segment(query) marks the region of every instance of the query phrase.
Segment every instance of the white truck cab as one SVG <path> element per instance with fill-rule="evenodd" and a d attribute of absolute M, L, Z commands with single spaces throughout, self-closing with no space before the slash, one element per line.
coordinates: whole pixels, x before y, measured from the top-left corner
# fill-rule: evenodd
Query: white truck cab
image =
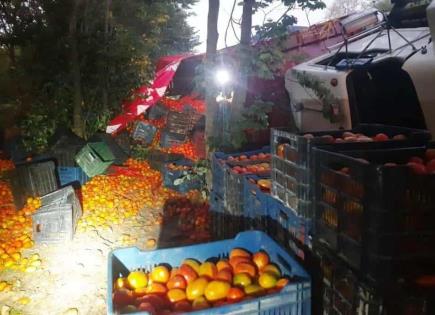
<path fill-rule="evenodd" d="M 393 28 L 387 20 L 359 35 L 344 39 L 343 43 L 331 48 L 329 53 L 294 67 L 286 73 L 286 88 L 290 94 L 291 105 L 296 124 L 300 131 L 347 129 L 359 123 L 378 123 L 417 128 L 429 129 L 433 137 L 435 137 L 435 53 L 432 39 L 435 34 L 435 0 L 427 8 L 427 20 L 430 27 Z"/>

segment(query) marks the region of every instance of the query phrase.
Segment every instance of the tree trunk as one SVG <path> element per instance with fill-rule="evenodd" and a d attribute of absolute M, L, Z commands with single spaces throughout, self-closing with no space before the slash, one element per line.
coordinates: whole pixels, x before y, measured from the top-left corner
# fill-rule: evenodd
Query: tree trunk
<path fill-rule="evenodd" d="M 255 2 L 254 0 L 244 0 L 243 5 L 243 9 L 241 27 L 241 34 L 238 75 L 237 84 L 235 88 L 234 95 L 231 108 L 232 112 L 231 115 L 235 122 L 237 121 L 240 115 L 245 103 L 247 91 L 247 73 L 249 64 L 249 60 L 248 56 L 250 48 L 251 36 L 252 22 L 252 18 L 253 6 Z"/>
<path fill-rule="evenodd" d="M 106 52 L 108 49 L 108 45 L 109 27 L 109 23 L 111 12 L 111 6 L 112 0 L 106 0 L 105 12 L 104 29 L 104 37 L 106 48 Z M 103 111 L 107 111 L 108 107 L 108 74 L 107 63 L 106 65 L 103 88 L 102 95 L 102 103 Z M 106 62 L 108 62 L 107 59 L 106 57 Z"/>
<path fill-rule="evenodd" d="M 76 134 L 83 137 L 84 135 L 84 124 L 82 112 L 82 108 L 83 100 L 81 88 L 81 76 L 79 56 L 77 38 L 77 17 L 80 6 L 83 0 L 73 0 L 73 6 L 70 18 L 69 27 L 70 55 L 70 67 L 71 75 L 73 83 L 73 128 Z"/>
<path fill-rule="evenodd" d="M 216 56 L 218 36 L 219 38 L 217 27 L 220 3 L 219 0 L 209 0 L 209 6 L 207 28 L 207 45 L 205 65 L 205 75 L 208 80 L 212 81 L 213 79 L 210 75 L 213 71 Z M 210 137 L 216 136 L 214 121 L 217 115 L 217 109 L 216 96 L 212 87 L 206 91 L 206 119 L 205 136 L 207 143 L 207 157 L 210 150 L 209 141 Z"/>

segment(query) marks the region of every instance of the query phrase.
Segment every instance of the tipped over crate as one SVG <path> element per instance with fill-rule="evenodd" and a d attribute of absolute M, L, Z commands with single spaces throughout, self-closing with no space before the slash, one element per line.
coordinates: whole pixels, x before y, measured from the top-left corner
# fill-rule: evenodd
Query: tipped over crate
<path fill-rule="evenodd" d="M 107 296 L 107 314 L 118 314 L 112 299 L 115 279 L 119 277 L 127 277 L 130 271 L 141 269 L 149 272 L 153 267 L 164 263 L 174 267 L 180 266 L 185 259 L 189 258 L 204 261 L 212 257 L 219 258 L 227 258 L 231 249 L 236 248 L 243 248 L 253 253 L 263 250 L 269 254 L 271 261 L 277 264 L 282 273 L 292 279 L 280 292 L 258 297 L 219 307 L 209 308 L 191 314 L 272 314 L 305 315 L 311 314 L 311 282 L 310 277 L 303 267 L 273 240 L 264 233 L 256 231 L 251 231 L 238 234 L 236 238 L 190 246 L 149 251 L 141 251 L 135 247 L 118 249 L 111 252 L 108 259 Z M 146 312 L 135 313 L 145 315 Z"/>
<path fill-rule="evenodd" d="M 103 142 L 97 142 L 95 143 L 89 143 L 84 146 L 80 152 L 76 155 L 75 159 L 78 165 L 81 167 L 88 177 L 92 177 L 101 174 L 114 162 L 115 158 L 107 145 Z"/>
<path fill-rule="evenodd" d="M 6 176 L 9 180 L 16 207 L 20 209 L 24 206 L 28 197 L 35 197 L 44 195 L 58 189 L 58 180 L 56 174 L 56 169 L 54 161 L 45 161 L 47 162 L 33 163 L 28 163 L 17 165 L 15 169 L 8 171 Z"/>
<path fill-rule="evenodd" d="M 132 138 L 136 141 L 140 142 L 144 145 L 150 145 L 153 140 L 158 129 L 154 126 L 141 121 L 140 121 L 138 122 L 137 122 L 132 133 Z"/>
<path fill-rule="evenodd" d="M 72 240 L 76 229 L 77 223 L 82 214 L 82 210 L 79 198 L 71 185 L 46 195 L 41 198 L 42 205 L 32 216 L 32 220 L 33 224 L 32 228 L 33 232 L 33 237 L 36 243 L 53 243 Z"/>

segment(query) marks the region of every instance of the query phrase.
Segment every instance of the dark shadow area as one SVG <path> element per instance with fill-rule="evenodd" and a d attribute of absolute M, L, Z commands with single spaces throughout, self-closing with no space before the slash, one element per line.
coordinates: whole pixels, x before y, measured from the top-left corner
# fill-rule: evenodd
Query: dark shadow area
<path fill-rule="evenodd" d="M 347 78 L 347 84 L 353 124 L 360 123 L 373 123 L 422 129 L 426 129 L 426 125 L 414 85 L 408 73 L 402 69 L 402 61 L 395 59 L 389 59 L 380 63 L 374 64 L 369 69 L 358 69 L 353 71 Z"/>

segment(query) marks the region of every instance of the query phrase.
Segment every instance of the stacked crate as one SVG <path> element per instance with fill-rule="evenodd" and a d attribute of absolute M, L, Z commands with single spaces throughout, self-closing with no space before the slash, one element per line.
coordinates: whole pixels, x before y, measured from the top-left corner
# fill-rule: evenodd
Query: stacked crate
<path fill-rule="evenodd" d="M 316 194 L 315 199 L 316 221 L 316 233 L 315 240 L 319 247 L 326 247 L 336 253 L 366 281 L 378 287 L 387 286 L 408 277 L 413 278 L 432 273 L 435 263 L 435 174 L 417 174 L 406 164 L 412 157 L 424 158 L 426 147 L 416 147 L 379 150 L 362 150 L 342 152 L 335 152 L 319 149 L 315 150 L 316 160 Z"/>
<path fill-rule="evenodd" d="M 16 205 L 17 209 L 21 209 L 25 204 L 28 197 L 32 197 L 41 196 L 54 191 L 58 188 L 58 179 L 56 175 L 56 166 L 54 161 L 46 161 L 44 162 L 37 162 L 18 164 L 14 169 L 7 172 L 6 177 L 10 183 L 15 205 Z"/>
<path fill-rule="evenodd" d="M 242 174 L 236 173 L 231 169 L 234 167 L 245 167 L 265 162 L 265 160 L 252 161 L 247 159 L 253 156 L 261 153 L 268 154 L 270 150 L 268 146 L 259 150 L 229 154 L 220 152 L 215 152 L 212 156 L 212 175 L 211 210 L 214 217 L 214 224 L 222 228 L 225 231 L 218 231 L 218 235 L 225 235 L 228 237 L 232 237 L 240 231 L 245 229 L 244 218 L 244 182 L 245 177 L 252 174 L 246 173 Z M 246 160 L 241 162 L 234 159 L 245 156 Z"/>
<path fill-rule="evenodd" d="M 426 131 L 399 127 L 379 125 L 362 125 L 350 131 L 331 131 L 314 132 L 307 134 L 293 132 L 284 128 L 272 129 L 271 139 L 272 155 L 272 195 L 293 211 L 295 215 L 299 217 L 304 231 L 307 227 L 310 235 L 314 233 L 314 208 L 313 204 L 315 185 L 314 177 L 315 159 L 313 149 L 317 147 L 327 148 L 331 150 L 378 149 L 410 146 L 409 145 L 426 143 L 430 138 L 430 134 Z M 346 132 L 350 134 L 362 134 L 366 136 L 365 142 L 357 140 L 345 142 L 343 140 L 346 136 Z M 383 133 L 391 140 L 379 142 L 367 138 Z M 302 242 L 306 245 L 311 246 L 310 238 L 304 238 Z M 339 138 L 343 141 L 335 142 L 335 138 Z M 392 137 L 402 135 L 398 140 Z"/>

